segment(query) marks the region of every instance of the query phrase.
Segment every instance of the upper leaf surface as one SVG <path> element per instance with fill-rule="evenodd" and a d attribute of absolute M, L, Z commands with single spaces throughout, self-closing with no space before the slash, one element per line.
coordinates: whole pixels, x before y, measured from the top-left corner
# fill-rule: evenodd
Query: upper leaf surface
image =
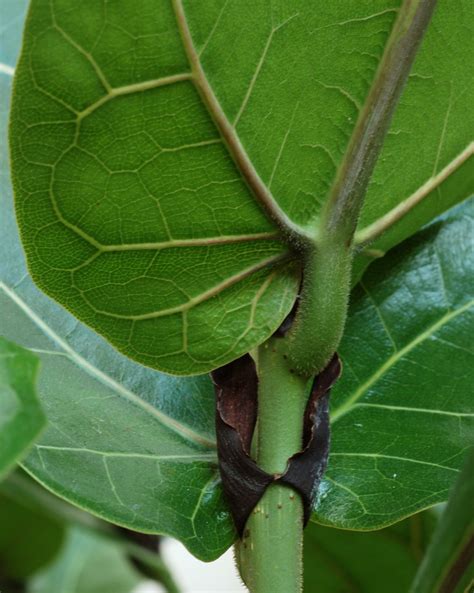
<path fill-rule="evenodd" d="M 436 222 L 397 248 L 370 269 L 353 293 L 346 331 L 339 350 L 344 363 L 344 373 L 333 391 L 331 412 L 333 435 L 329 466 L 316 508 L 316 520 L 344 528 L 372 529 L 392 523 L 407 515 L 447 499 L 449 491 L 457 476 L 466 451 L 474 438 L 474 416 L 471 397 L 474 374 L 474 352 L 472 347 L 474 250 L 472 241 L 474 200 L 449 212 L 445 220 Z"/>
<path fill-rule="evenodd" d="M 401 1 L 397 0 L 339 3 L 217 1 L 204 4 L 177 0 L 123 0 L 112 5 L 94 1 L 33 0 L 17 80 L 11 131 L 18 218 L 32 273 L 38 285 L 129 356 L 145 364 L 176 374 L 200 374 L 234 359 L 270 336 L 292 306 L 299 282 L 292 267 L 283 261 L 287 250 L 256 201 L 256 196 L 295 229 L 314 233 L 319 213 L 331 190 L 358 117 L 371 86 Z M 462 10 L 444 18 L 450 3 L 441 1 L 429 42 L 422 47 L 418 74 L 407 86 L 401 115 L 392 135 L 399 140 L 387 149 L 393 161 L 419 141 L 422 127 L 414 140 L 398 132 L 416 116 L 429 91 L 409 91 L 427 77 L 440 78 L 440 97 L 429 119 L 446 121 L 441 105 L 450 63 L 459 56 L 449 52 L 431 65 L 431 47 L 462 26 Z M 406 188 L 404 184 L 382 197 L 375 180 L 363 226 L 386 214 L 429 176 L 424 169 Z M 465 129 L 456 124 L 440 146 L 433 175 L 466 146 Z M 453 93 L 453 117 L 458 122 L 467 74 L 465 60 L 459 62 Z M 448 205 L 436 204 L 396 237 L 395 243 Z M 465 197 L 465 184 L 449 198 L 454 202 Z M 417 158 L 405 159 L 415 171 Z"/>
<path fill-rule="evenodd" d="M 0 337 L 0 476 L 1 478 L 30 447 L 45 425 L 45 418 L 36 395 L 36 377 L 38 365 L 38 359 L 28 351 Z"/>

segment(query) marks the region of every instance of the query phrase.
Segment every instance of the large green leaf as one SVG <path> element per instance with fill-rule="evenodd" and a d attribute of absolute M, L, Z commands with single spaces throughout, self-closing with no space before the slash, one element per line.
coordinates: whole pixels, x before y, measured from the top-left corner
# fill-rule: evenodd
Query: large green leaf
<path fill-rule="evenodd" d="M 207 560 L 217 557 L 229 546 L 233 538 L 233 529 L 218 486 L 214 441 L 214 399 L 212 386 L 208 377 L 188 378 L 172 378 L 138 365 L 119 354 L 103 340 L 54 303 L 36 288 L 27 272 L 14 217 L 5 151 L 0 151 L 0 173 L 4 182 L 0 196 L 0 334 L 14 339 L 34 352 L 42 361 L 38 387 L 39 395 L 49 420 L 49 426 L 26 461 L 25 468 L 55 493 L 107 519 L 134 529 L 169 534 L 183 541 L 195 555 Z M 0 60 L 4 65 L 0 78 L 2 102 L 0 106 L 1 145 L 5 145 L 7 102 L 26 3 L 13 0 L 4 3 L 8 16 L 0 47 Z"/>
<path fill-rule="evenodd" d="M 42 371 L 39 378 L 39 393 L 49 423 L 48 428 L 24 462 L 24 467 L 46 486 L 70 501 L 107 519 L 137 530 L 169 534 L 181 540 L 195 555 L 208 560 L 219 556 L 233 540 L 233 529 L 219 488 L 214 441 L 212 435 L 213 395 L 209 380 L 176 384 L 176 380 L 121 359 L 86 329 L 80 326 L 50 303 L 35 299 L 34 287 L 26 281 L 20 296 L 4 285 L 0 297 L 0 307 L 5 314 L 0 321 L 0 332 L 16 335 L 23 344 L 36 352 L 42 360 Z M 28 304 L 28 299 L 52 324 L 48 326 Z M 53 321 L 60 326 L 63 338 L 52 329 Z M 90 352 L 89 361 L 79 353 L 81 348 Z"/>
<path fill-rule="evenodd" d="M 38 358 L 26 350 L 0 337 L 0 478 L 26 453 L 45 425 L 45 418 L 37 398 L 35 385 L 38 367 Z"/>
<path fill-rule="evenodd" d="M 425 557 L 411 589 L 409 593 L 471 593 L 474 585 L 474 511 L 473 507 L 474 495 L 474 448 L 468 455 L 458 479 L 452 490 L 449 500 Z"/>
<path fill-rule="evenodd" d="M 342 530 L 309 524 L 304 534 L 304 593 L 312 593 L 316 591 L 327 593 L 406 593 L 420 563 L 433 531 L 436 521 L 434 512 L 428 511 L 414 515 L 404 521 L 382 530 L 366 533 Z"/>
<path fill-rule="evenodd" d="M 471 394 L 474 377 L 473 324 L 473 290 L 474 256 L 473 235 L 474 201 L 470 201 L 392 251 L 369 270 L 353 295 L 345 334 L 339 351 L 345 364 L 342 377 L 333 390 L 331 411 L 333 435 L 328 471 L 320 490 L 316 519 L 320 522 L 353 529 L 372 529 L 389 524 L 416 511 L 447 499 L 449 491 L 457 476 L 466 450 L 474 440 L 474 417 Z"/>
<path fill-rule="evenodd" d="M 293 304 L 299 281 L 274 225 L 265 217 L 254 195 L 291 229 L 304 234 L 315 234 L 319 214 L 342 168 L 350 139 L 372 84 L 401 0 L 370 0 L 339 3 L 297 1 L 277 4 L 264 0 L 198 2 L 187 0 L 123 0 L 112 3 L 68 0 L 32 1 L 17 78 L 11 131 L 18 218 L 32 273 L 39 286 L 113 343 L 121 351 L 147 365 L 176 374 L 203 373 L 241 355 L 271 335 Z M 466 197 L 469 132 L 465 119 L 469 65 L 468 0 L 461 0 L 454 11 L 448 0 L 441 0 L 395 121 L 361 221 L 364 227 L 378 220 L 434 176 L 432 192 L 450 172 L 456 171 L 456 188 L 445 202 L 434 199 L 391 239 L 393 244 L 454 202 Z M 391 183 L 381 191 L 380 182 L 389 167 Z M 432 144 L 426 154 L 417 149 L 427 136 Z M 439 48 L 448 39 L 456 39 L 445 52 Z"/>
<path fill-rule="evenodd" d="M 9 188 L 0 195 L 2 235 L 0 246 L 0 324 L 0 330 L 38 353 L 44 370 L 40 377 L 39 391 L 47 413 L 53 423 L 25 464 L 29 472 L 57 494 L 109 520 L 135 529 L 170 534 L 182 540 L 195 555 L 208 560 L 216 557 L 231 544 L 234 534 L 227 511 L 222 499 L 215 466 L 213 424 L 213 395 L 209 378 L 174 379 L 133 363 L 117 353 L 101 339 L 37 290 L 26 272 L 12 212 Z M 385 496 L 388 503 L 382 508 L 392 513 L 389 517 L 373 514 L 363 527 L 374 527 L 393 521 L 424 506 L 446 498 L 446 491 L 455 474 L 446 476 L 446 488 L 428 500 L 420 500 L 419 490 L 427 487 L 433 492 L 438 488 L 437 473 L 420 476 L 412 472 L 404 477 L 405 496 L 402 503 L 377 491 L 387 483 L 378 472 L 368 471 L 366 485 L 372 487 L 373 499 L 380 506 Z M 333 523 L 335 505 L 342 503 L 337 512 L 337 524 L 352 527 L 359 508 L 357 501 L 349 495 L 341 498 L 341 490 L 334 490 L 338 496 L 333 508 L 319 506 L 320 516 Z M 334 427 L 334 445 L 360 440 L 360 427 L 343 425 L 338 419 Z M 351 461 L 363 470 L 368 459 L 352 457 Z M 13 0 L 8 5 L 20 13 L 26 4 Z M 449 439 L 446 435 L 440 442 L 440 452 L 448 449 Z M 453 251 L 458 254 L 460 246 L 457 234 L 453 241 Z M 331 462 L 341 475 L 342 468 L 336 456 Z M 451 384 L 446 376 L 441 386 L 447 392 Z M 416 396 L 423 395 L 423 386 L 417 384 Z M 323 484 L 326 492 L 334 485 L 328 480 Z M 378 335 L 367 335 L 367 342 L 379 339 Z M 15 61 L 8 61 L 10 52 L 5 59 L 10 71 Z M 91 5 L 76 3 L 74 11 Z M 171 458 L 178 450 L 183 454 L 179 460 Z M 207 461 L 199 461 L 195 455 L 207 455 Z M 9 82 L 9 76 L 0 76 L 0 82 Z M 346 356 L 346 375 L 351 360 Z M 410 253 L 405 266 L 409 267 Z"/>
<path fill-rule="evenodd" d="M 39 393 L 50 425 L 24 463 L 24 467 L 46 486 L 72 502 L 110 520 L 137 530 L 166 533 L 178 538 L 196 555 L 205 559 L 212 559 L 224 551 L 233 540 L 233 531 L 218 483 L 214 444 L 211 430 L 213 395 L 207 380 L 175 386 L 175 380 L 125 361 L 115 359 L 116 355 L 85 329 L 74 323 L 53 306 L 47 318 L 63 325 L 63 336 L 71 330 L 76 350 L 37 315 L 29 305 L 5 285 L 0 295 L 0 306 L 3 312 L 0 331 L 7 334 L 14 333 L 23 344 L 37 352 L 42 360 L 42 372 L 39 378 Z M 98 350 L 90 363 L 78 351 L 79 347 Z M 38 308 L 47 309 L 48 303 L 32 300 Z M 118 382 L 122 373 L 131 373 L 127 380 Z M 173 405 L 173 397 L 181 397 L 180 406 Z M 108 374 L 98 368 L 96 364 L 103 364 Z M 143 392 L 143 399 L 135 394 Z M 26 293 L 25 300 L 33 295 Z"/>

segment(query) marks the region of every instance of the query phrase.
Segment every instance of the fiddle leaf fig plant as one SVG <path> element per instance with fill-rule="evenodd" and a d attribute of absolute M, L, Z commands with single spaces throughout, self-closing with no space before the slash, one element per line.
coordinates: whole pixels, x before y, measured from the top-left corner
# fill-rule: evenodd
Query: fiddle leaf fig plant
<path fill-rule="evenodd" d="M 8 21 L 1 46 L 2 131 L 4 143 L 11 81 L 14 74 L 10 121 L 10 164 L 2 152 L 0 275 L 0 334 L 34 352 L 42 360 L 38 391 L 49 425 L 21 466 L 50 491 L 106 520 L 133 530 L 176 536 L 199 559 L 214 560 L 234 543 L 241 576 L 252 593 L 298 593 L 302 587 L 302 535 L 305 522 L 354 530 L 380 529 L 447 499 L 473 437 L 474 414 L 469 396 L 473 377 L 472 306 L 474 161 L 471 56 L 474 40 L 470 1 L 428 0 L 315 1 L 195 0 L 31 0 L 25 24 L 20 59 L 16 61 L 26 2 L 5 0 Z M 229 475 L 243 503 L 239 510 L 229 498 Z M 235 526 L 244 506 L 249 506 L 244 530 Z"/>

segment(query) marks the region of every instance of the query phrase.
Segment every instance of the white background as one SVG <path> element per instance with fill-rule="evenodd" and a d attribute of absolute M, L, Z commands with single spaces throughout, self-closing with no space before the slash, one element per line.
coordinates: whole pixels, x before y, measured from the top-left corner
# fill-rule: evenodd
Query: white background
<path fill-rule="evenodd" d="M 183 593 L 248 593 L 237 573 L 232 549 L 228 550 L 222 557 L 212 563 L 205 563 L 196 559 L 177 541 L 167 538 L 160 541 L 160 553 L 178 585 Z M 133 593 L 163 593 L 164 589 L 151 582 L 140 585 Z"/>

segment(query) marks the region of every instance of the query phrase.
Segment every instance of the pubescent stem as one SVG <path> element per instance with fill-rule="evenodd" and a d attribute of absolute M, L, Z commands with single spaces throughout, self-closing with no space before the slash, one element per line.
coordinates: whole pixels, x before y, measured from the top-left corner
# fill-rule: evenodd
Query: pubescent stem
<path fill-rule="evenodd" d="M 346 318 L 351 276 L 352 256 L 352 248 L 333 239 L 327 239 L 320 242 L 316 248 L 306 253 L 302 291 L 296 318 L 288 336 L 288 345 L 290 359 L 297 372 L 307 377 L 315 376 L 326 367 L 337 348 L 343 333 Z"/>
<path fill-rule="evenodd" d="M 286 486 L 274 484 L 268 488 L 249 518 L 242 541 L 237 545 L 237 558 L 243 579 L 252 593 L 300 593 L 302 589 L 302 558 L 303 508 L 301 496 Z M 279 474 L 285 471 L 288 458 L 302 448 L 303 418 L 311 383 L 292 371 L 288 363 L 284 339 L 272 338 L 260 347 L 258 355 L 259 395 L 259 411 L 255 450 L 257 463 L 269 473 Z"/>

